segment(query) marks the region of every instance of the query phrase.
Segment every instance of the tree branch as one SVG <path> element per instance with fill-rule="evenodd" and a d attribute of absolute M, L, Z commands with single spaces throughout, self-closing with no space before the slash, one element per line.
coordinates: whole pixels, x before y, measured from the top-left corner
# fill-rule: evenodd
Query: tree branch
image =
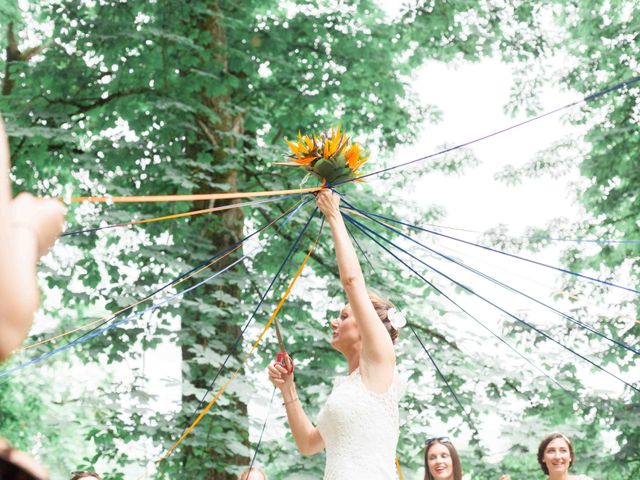
<path fill-rule="evenodd" d="M 146 93 L 155 93 L 154 90 L 147 87 L 140 87 L 116 92 L 104 98 L 100 98 L 93 102 L 88 104 L 84 104 L 78 101 L 75 101 L 71 99 L 50 99 L 43 95 L 42 95 L 49 104 L 57 104 L 70 105 L 76 107 L 78 110 L 73 114 L 84 113 L 98 107 L 103 106 L 111 101 L 133 95 L 136 95 Z"/>
<path fill-rule="evenodd" d="M 445 336 L 438 332 L 429 328 L 412 322 L 411 324 L 415 330 L 419 330 L 423 333 L 435 338 L 446 344 L 452 348 L 460 352 L 460 349 L 455 342 L 448 339 Z"/>
<path fill-rule="evenodd" d="M 196 120 L 198 124 L 201 128 L 202 130 L 209 140 L 214 149 L 218 148 L 219 146 L 217 140 L 216 140 L 214 135 L 210 130 L 206 124 L 200 119 L 196 117 Z"/>
<path fill-rule="evenodd" d="M 13 22 L 10 22 L 7 27 L 7 36 L 6 59 L 4 76 L 2 88 L 2 95 L 6 96 L 10 94 L 16 82 L 11 79 L 10 71 L 11 64 L 20 60 L 21 55 L 17 45 L 17 43 L 13 29 Z"/>
<path fill-rule="evenodd" d="M 10 22 L 7 27 L 7 36 L 6 59 L 4 77 L 2 87 L 2 96 L 9 96 L 15 85 L 15 81 L 11 79 L 10 68 L 12 63 L 21 62 L 27 62 L 37 55 L 41 53 L 52 45 L 52 42 L 29 48 L 23 52 L 20 52 L 14 31 L 14 26 L 13 22 Z"/>

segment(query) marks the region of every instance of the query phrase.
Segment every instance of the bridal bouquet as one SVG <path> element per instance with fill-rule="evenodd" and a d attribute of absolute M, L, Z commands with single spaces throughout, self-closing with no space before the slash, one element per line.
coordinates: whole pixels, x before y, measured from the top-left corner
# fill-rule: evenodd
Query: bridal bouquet
<path fill-rule="evenodd" d="M 282 165 L 299 167 L 308 172 L 306 176 L 313 175 L 324 183 L 331 185 L 356 178 L 361 174 L 357 171 L 368 159 L 358 143 L 352 141 L 339 127 L 333 128 L 328 132 L 321 133 L 319 137 L 314 134 L 310 136 L 298 133 L 297 140 L 293 141 L 286 140 L 291 152 L 288 157 L 291 161 L 278 163 Z"/>

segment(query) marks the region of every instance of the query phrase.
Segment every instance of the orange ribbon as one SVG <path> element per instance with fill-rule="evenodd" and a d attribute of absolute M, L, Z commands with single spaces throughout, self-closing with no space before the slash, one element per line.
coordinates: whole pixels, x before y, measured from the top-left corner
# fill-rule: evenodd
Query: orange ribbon
<path fill-rule="evenodd" d="M 396 462 L 396 467 L 398 472 L 398 476 L 399 480 L 403 480 L 404 479 L 402 470 L 400 464 L 398 456 L 396 454 L 395 464 Z"/>
<path fill-rule="evenodd" d="M 102 196 L 80 197 L 72 197 L 71 201 L 75 203 L 83 202 L 104 203 L 140 203 L 163 202 L 195 201 L 202 200 L 223 200 L 272 196 L 312 193 L 321 190 L 322 186 L 299 189 L 281 190 L 250 192 L 238 192 L 220 193 L 202 194 L 168 195 L 132 196 Z"/>

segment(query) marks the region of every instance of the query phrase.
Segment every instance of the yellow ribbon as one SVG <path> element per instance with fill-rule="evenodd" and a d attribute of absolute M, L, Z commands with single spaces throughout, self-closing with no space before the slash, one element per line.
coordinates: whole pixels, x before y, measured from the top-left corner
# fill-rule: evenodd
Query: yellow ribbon
<path fill-rule="evenodd" d="M 271 326 L 297 280 L 301 274 L 314 249 L 318 242 L 319 236 L 313 244 L 307 254 L 274 311 L 271 315 L 269 319 L 258 338 L 254 343 L 249 351 L 244 357 L 240 365 L 233 373 L 227 382 L 222 386 L 214 397 L 201 412 L 198 416 L 184 432 L 181 436 L 163 455 L 156 463 L 159 463 L 167 458 L 195 427 L 218 400 L 224 392 L 235 379 L 245 364 L 254 352 Z"/>
<path fill-rule="evenodd" d="M 398 476 L 399 480 L 403 480 L 403 473 L 400 464 L 398 456 L 396 454 L 395 464 L 396 462 L 396 467 L 398 472 Z"/>
<path fill-rule="evenodd" d="M 27 345 L 16 351 L 18 353 L 35 347 L 44 344 L 52 342 L 58 339 L 101 323 L 106 321 L 113 317 L 150 299 L 151 295 L 146 297 L 111 314 L 61 333 L 49 338 L 38 341 Z M 229 255 L 243 245 L 238 245 L 223 255 L 213 260 L 206 265 L 191 273 L 171 286 L 177 286 L 218 262 L 220 260 Z M 267 225 L 265 229 L 269 227 L 296 208 L 298 204 L 281 214 Z M 153 221 L 168 218 L 166 217 L 160 217 L 156 219 L 148 219 L 145 221 Z M 198 211 L 204 214 L 205 211 Z M 181 216 L 186 214 L 177 214 Z M 197 212 L 188 212 L 191 213 L 199 213 Z M 206 209 L 214 211 L 214 209 Z"/>

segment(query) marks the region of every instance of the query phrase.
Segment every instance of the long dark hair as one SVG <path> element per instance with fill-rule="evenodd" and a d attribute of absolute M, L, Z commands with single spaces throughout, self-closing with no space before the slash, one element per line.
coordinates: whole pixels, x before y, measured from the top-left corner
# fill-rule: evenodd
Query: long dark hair
<path fill-rule="evenodd" d="M 428 442 L 425 449 L 425 475 L 424 480 L 434 480 L 434 478 L 431 474 L 428 463 L 428 459 L 429 451 L 434 445 L 439 444 L 445 446 L 449 452 L 452 461 L 453 477 L 454 480 L 462 480 L 462 470 L 460 458 L 455 448 L 448 438 L 444 437 L 439 439 L 434 439 Z"/>

